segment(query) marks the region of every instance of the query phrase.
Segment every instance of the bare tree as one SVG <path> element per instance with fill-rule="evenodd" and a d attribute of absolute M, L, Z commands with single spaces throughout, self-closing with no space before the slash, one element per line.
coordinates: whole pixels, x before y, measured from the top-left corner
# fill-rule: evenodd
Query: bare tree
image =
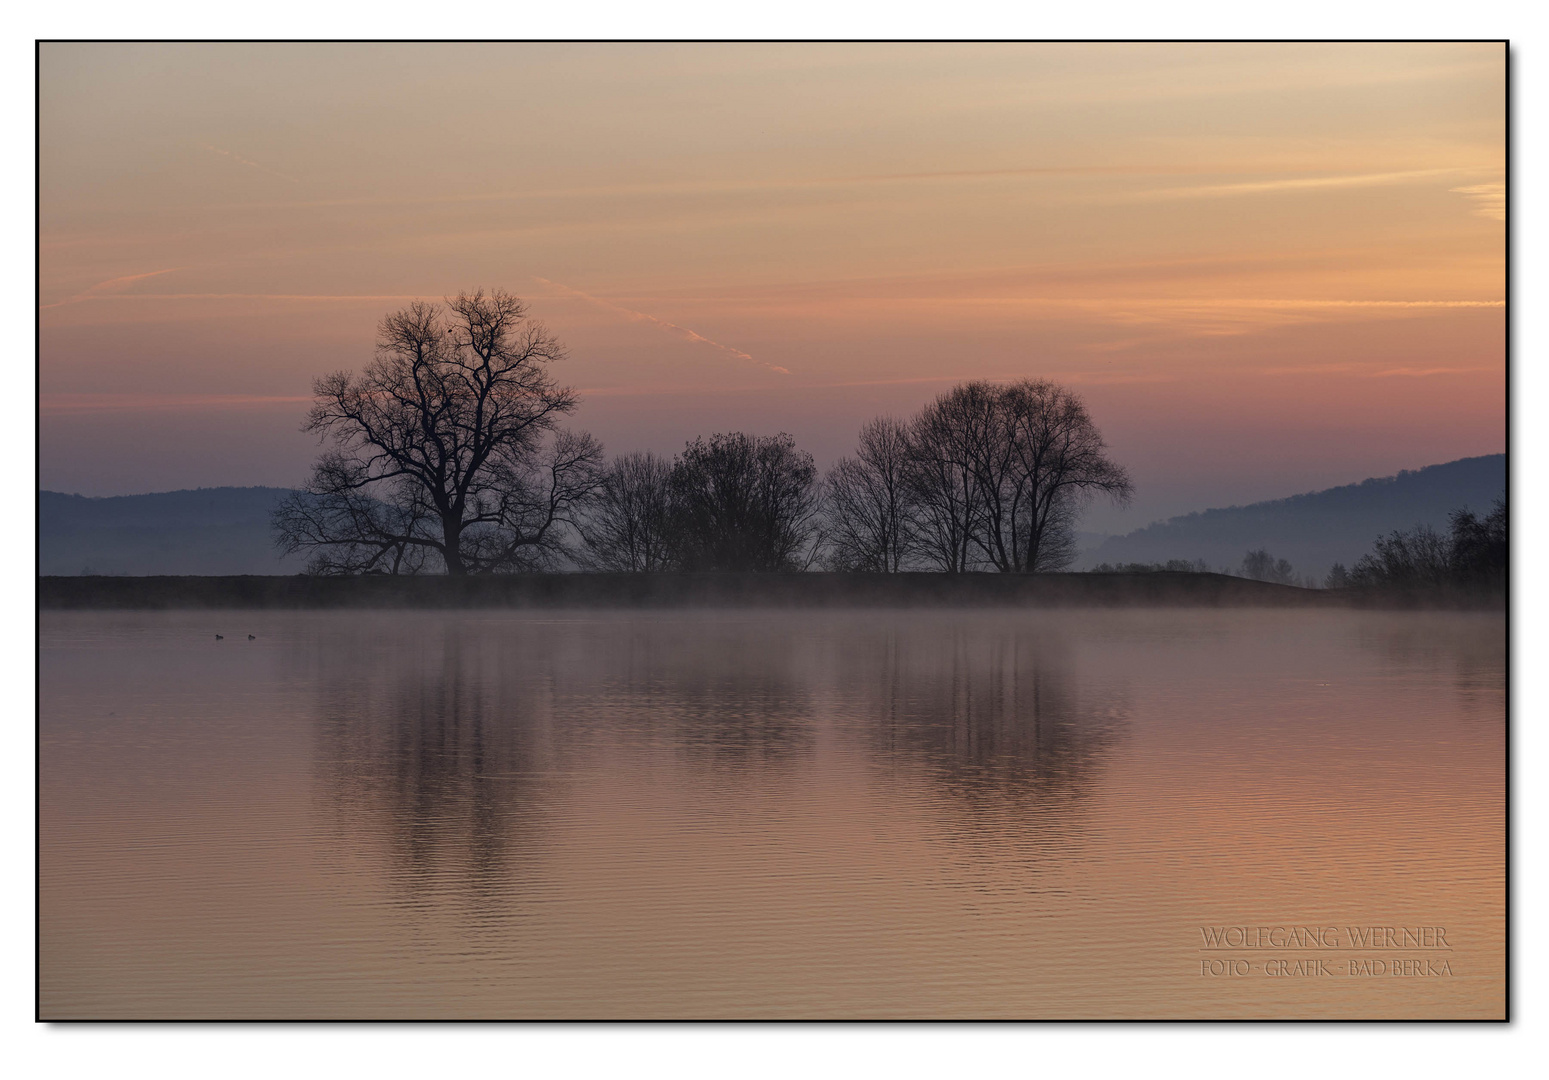
<path fill-rule="evenodd" d="M 1450 580 L 1452 560 L 1449 541 L 1428 525 L 1421 524 L 1408 531 L 1395 531 L 1376 540 L 1373 552 L 1362 556 L 1349 570 L 1349 584 L 1361 586 L 1442 586 Z"/>
<path fill-rule="evenodd" d="M 909 436 L 905 424 L 889 416 L 872 420 L 862 428 L 856 457 L 840 459 L 826 477 L 826 494 L 828 562 L 836 569 L 895 573 L 901 571 L 915 542 L 907 482 L 909 459 Z"/>
<path fill-rule="evenodd" d="M 1496 590 L 1504 587 L 1509 573 L 1509 533 L 1506 501 L 1497 499 L 1490 513 L 1482 519 L 1465 507 L 1449 514 L 1450 529 L 1445 536 L 1424 523 L 1406 531 L 1395 531 L 1376 541 L 1372 552 L 1362 556 L 1349 570 L 1346 584 L 1365 587 L 1441 589 L 1450 588 Z"/>
<path fill-rule="evenodd" d="M 917 507 L 922 553 L 940 569 L 958 573 L 984 565 L 1005 572 L 1045 572 L 1065 568 L 1075 556 L 1074 528 L 1090 498 L 1101 493 L 1122 506 L 1134 490 L 1126 471 L 1107 456 L 1107 447 L 1078 396 L 1052 382 L 1024 380 L 1001 388 L 984 381 L 961 384 L 929 405 L 910 426 L 910 491 Z"/>
<path fill-rule="evenodd" d="M 671 555 L 668 539 L 671 464 L 649 452 L 629 454 L 616 459 L 603 475 L 600 492 L 581 531 L 585 546 L 579 557 L 585 566 L 601 570 L 636 572 L 658 571 L 669 568 Z"/>
<path fill-rule="evenodd" d="M 1449 570 L 1454 581 L 1465 584 L 1505 584 L 1509 561 L 1508 545 L 1509 535 L 1506 502 L 1502 499 L 1495 501 L 1491 511 L 1482 519 L 1464 507 L 1450 514 Z"/>
<path fill-rule="evenodd" d="M 461 293 L 441 306 L 416 302 L 381 322 L 377 356 L 360 375 L 340 371 L 315 381 L 315 401 L 304 428 L 333 443 L 319 460 L 307 489 L 283 503 L 273 519 L 277 542 L 286 553 L 315 548 L 312 569 L 324 572 L 408 572 L 439 568 L 451 575 L 544 567 L 563 550 L 566 531 L 598 487 L 602 448 L 588 435 L 558 431 L 557 420 L 578 405 L 575 391 L 556 385 L 547 367 L 564 356 L 563 348 L 510 293 Z"/>
<path fill-rule="evenodd" d="M 1249 579 L 1288 585 L 1299 585 L 1300 582 L 1288 560 L 1282 558 L 1277 560 L 1265 548 L 1246 552 L 1241 567 L 1242 576 Z"/>
<path fill-rule="evenodd" d="M 987 554 L 998 569 L 1009 572 L 1041 572 L 1063 569 L 1075 558 L 1074 528 L 1089 499 L 1100 494 L 1123 506 L 1131 499 L 1134 487 L 1126 471 L 1107 456 L 1107 447 L 1079 397 L 1049 380 L 1024 380 L 1003 388 L 999 395 L 1000 422 L 991 431 L 1006 442 L 1005 452 L 994 446 L 988 456 L 996 469 L 986 474 L 987 522 L 991 527 Z"/>
<path fill-rule="evenodd" d="M 909 460 L 906 474 L 908 491 L 916 512 L 918 547 L 921 557 L 935 568 L 952 574 L 975 569 L 980 551 L 974 539 L 982 534 L 985 508 L 978 460 L 993 420 L 993 392 L 988 383 L 963 384 L 926 406 L 909 425 Z"/>
<path fill-rule="evenodd" d="M 812 455 L 797 450 L 789 434 L 760 438 L 734 432 L 694 440 L 675 461 L 671 473 L 670 538 L 673 564 L 680 569 L 766 571 L 806 569 L 815 554 L 820 497 Z"/>

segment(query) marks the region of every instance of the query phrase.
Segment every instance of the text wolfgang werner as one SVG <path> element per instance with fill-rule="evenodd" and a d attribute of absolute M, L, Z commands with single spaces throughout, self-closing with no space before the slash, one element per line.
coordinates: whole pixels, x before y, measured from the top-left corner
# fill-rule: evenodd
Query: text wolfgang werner
<path fill-rule="evenodd" d="M 1202 957 L 1200 975 L 1210 977 L 1260 975 L 1273 977 L 1366 976 L 1447 977 L 1453 974 L 1450 955 L 1452 948 L 1446 927 L 1434 925 L 1216 925 L 1199 927 L 1201 953 L 1212 954 Z M 1318 956 L 1289 956 L 1293 953 L 1319 952 Z M 1346 955 L 1327 955 L 1336 951 Z"/>

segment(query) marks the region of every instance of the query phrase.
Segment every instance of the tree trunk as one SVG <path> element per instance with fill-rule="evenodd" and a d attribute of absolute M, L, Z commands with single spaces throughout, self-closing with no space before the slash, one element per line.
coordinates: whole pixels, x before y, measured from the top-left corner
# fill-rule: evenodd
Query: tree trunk
<path fill-rule="evenodd" d="M 443 518 L 444 553 L 443 554 L 448 576 L 466 576 L 467 570 L 461 558 L 460 545 L 461 522 Z"/>

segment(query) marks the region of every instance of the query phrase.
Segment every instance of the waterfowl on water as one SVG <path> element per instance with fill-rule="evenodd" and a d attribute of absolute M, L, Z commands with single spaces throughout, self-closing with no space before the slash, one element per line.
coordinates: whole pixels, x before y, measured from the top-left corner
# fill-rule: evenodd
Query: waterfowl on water
<path fill-rule="evenodd" d="M 223 640 L 223 635 L 217 633 L 214 635 L 216 640 Z"/>
<path fill-rule="evenodd" d="M 255 635 L 251 634 L 247 635 L 247 640 L 256 640 L 256 639 Z"/>

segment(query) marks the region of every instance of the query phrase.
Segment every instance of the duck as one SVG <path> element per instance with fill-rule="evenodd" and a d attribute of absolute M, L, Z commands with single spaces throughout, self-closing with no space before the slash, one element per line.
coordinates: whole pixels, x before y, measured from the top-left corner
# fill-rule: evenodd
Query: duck
<path fill-rule="evenodd" d="M 223 640 L 223 635 L 217 633 L 213 636 L 215 636 L 215 640 L 220 641 L 218 640 Z"/>
<path fill-rule="evenodd" d="M 247 634 L 247 640 L 251 641 L 256 640 L 256 636 L 252 634 Z"/>

